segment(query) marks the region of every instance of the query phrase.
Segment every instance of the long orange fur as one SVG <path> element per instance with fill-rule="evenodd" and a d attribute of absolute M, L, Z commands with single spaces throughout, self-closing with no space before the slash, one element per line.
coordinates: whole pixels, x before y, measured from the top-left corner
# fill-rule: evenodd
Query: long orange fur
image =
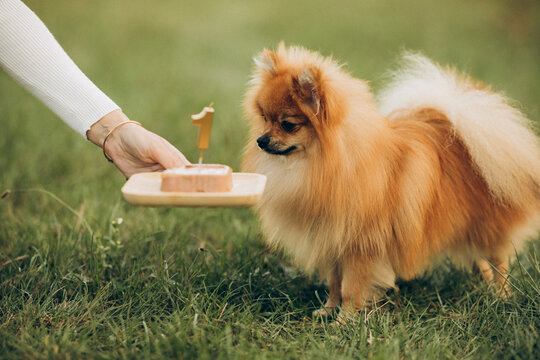
<path fill-rule="evenodd" d="M 414 69 L 402 76 L 384 94 L 390 103 L 384 116 L 366 83 L 349 75 L 332 60 L 301 48 L 280 46 L 277 52 L 266 50 L 260 55 L 245 101 L 246 114 L 251 120 L 250 138 L 245 151 L 243 170 L 267 175 L 267 188 L 257 208 L 266 239 L 274 247 L 284 249 L 301 268 L 308 272 L 317 270 L 328 279 L 330 294 L 326 307 L 359 308 L 379 295 L 381 290 L 393 287 L 396 278 L 411 279 L 421 274 L 439 253 L 449 254 L 452 258 L 476 263 L 487 280 L 495 280 L 501 290 L 506 280 L 508 262 L 527 239 L 537 235 L 540 222 L 540 152 L 537 138 L 529 128 L 526 119 L 501 97 L 450 70 L 440 68 L 421 57 L 411 58 L 418 73 L 433 71 L 434 82 L 426 74 L 415 76 Z M 448 87 L 447 92 L 458 91 L 464 103 L 447 105 L 444 92 L 436 99 L 429 87 L 439 85 Z M 270 154 L 257 147 L 257 139 L 263 135 L 268 136 L 276 150 L 294 146 L 295 150 L 285 155 Z M 293 113 L 296 129 L 289 133 L 280 126 L 281 120 Z M 425 95 L 407 97 L 416 88 L 426 87 Z M 493 156 L 502 146 L 503 155 Z M 479 125 L 480 133 L 473 127 Z"/>

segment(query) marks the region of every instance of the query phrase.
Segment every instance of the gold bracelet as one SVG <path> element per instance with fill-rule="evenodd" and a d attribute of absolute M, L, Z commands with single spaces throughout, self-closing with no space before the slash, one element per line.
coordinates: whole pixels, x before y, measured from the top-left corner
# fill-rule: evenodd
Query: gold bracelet
<path fill-rule="evenodd" d="M 127 124 L 131 123 L 136 124 L 142 127 L 142 126 L 139 122 L 128 120 L 130 121 L 125 121 L 118 124 L 111 129 L 106 136 L 103 142 L 102 147 L 103 153 L 105 157 L 109 162 L 113 162 L 113 159 L 107 153 L 105 149 L 105 145 L 107 140 L 112 133 L 118 128 L 126 124 Z"/>

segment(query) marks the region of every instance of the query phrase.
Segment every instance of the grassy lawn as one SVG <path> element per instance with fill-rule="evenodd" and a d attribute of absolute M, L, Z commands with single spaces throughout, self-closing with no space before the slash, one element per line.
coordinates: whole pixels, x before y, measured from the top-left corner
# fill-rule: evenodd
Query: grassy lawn
<path fill-rule="evenodd" d="M 125 179 L 102 156 L 99 149 L 77 135 L 4 73 L 0 71 L 0 193 L 11 188 L 11 194 L 0 201 L 0 358 L 313 358 L 317 359 L 386 358 L 510 358 L 531 359 L 540 357 L 540 241 L 532 242 L 514 266 L 512 282 L 515 294 L 506 300 L 499 299 L 476 275 L 442 260 L 433 272 L 414 281 L 400 284 L 399 294 L 388 293 L 385 305 L 342 327 L 310 317 L 326 296 L 326 287 L 317 278 L 303 275 L 282 256 L 265 248 L 256 218 L 249 209 L 189 209 L 133 207 L 122 200 L 120 189 Z M 264 47 L 275 47 L 280 40 L 314 49 L 343 61 L 354 75 L 370 80 L 375 90 L 402 48 L 418 50 L 438 61 L 453 64 L 515 99 L 530 118 L 540 125 L 540 3 L 533 1 L 358 1 L 178 1 L 105 1 L 27 1 L 87 75 L 133 119 L 167 138 L 193 161 L 197 160 L 196 133 L 188 118 L 213 100 L 216 113 L 210 150 L 205 153 L 205 161 L 229 164 L 238 171 L 247 130 L 240 103 L 252 67 L 252 57 Z"/>

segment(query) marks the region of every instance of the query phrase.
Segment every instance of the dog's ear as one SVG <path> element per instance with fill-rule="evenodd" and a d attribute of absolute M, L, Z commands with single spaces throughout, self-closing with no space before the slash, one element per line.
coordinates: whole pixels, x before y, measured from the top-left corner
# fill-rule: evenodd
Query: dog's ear
<path fill-rule="evenodd" d="M 317 79 L 318 77 L 318 72 L 314 69 L 305 68 L 296 76 L 292 76 L 292 87 L 293 97 L 310 108 L 314 115 L 319 114 L 321 103 L 321 98 Z"/>
<path fill-rule="evenodd" d="M 265 48 L 260 55 L 254 58 L 254 61 L 257 67 L 261 70 L 269 73 L 275 76 L 278 60 L 278 55 L 274 52 Z"/>

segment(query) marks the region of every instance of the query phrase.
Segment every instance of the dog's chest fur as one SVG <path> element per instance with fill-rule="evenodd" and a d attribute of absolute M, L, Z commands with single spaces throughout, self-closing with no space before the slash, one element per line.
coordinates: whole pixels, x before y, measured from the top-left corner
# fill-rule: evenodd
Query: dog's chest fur
<path fill-rule="evenodd" d="M 257 163 L 257 172 L 267 176 L 267 182 L 264 194 L 258 205 L 258 209 L 266 239 L 271 246 L 283 249 L 287 253 L 292 256 L 295 262 L 303 267 L 308 272 L 316 268 L 320 270 L 334 257 L 334 251 L 328 247 L 333 243 L 334 232 L 324 219 L 304 216 L 300 211 L 305 208 L 305 204 L 301 204 L 305 199 L 308 174 L 308 163 L 304 160 L 286 158 L 263 154 Z"/>

